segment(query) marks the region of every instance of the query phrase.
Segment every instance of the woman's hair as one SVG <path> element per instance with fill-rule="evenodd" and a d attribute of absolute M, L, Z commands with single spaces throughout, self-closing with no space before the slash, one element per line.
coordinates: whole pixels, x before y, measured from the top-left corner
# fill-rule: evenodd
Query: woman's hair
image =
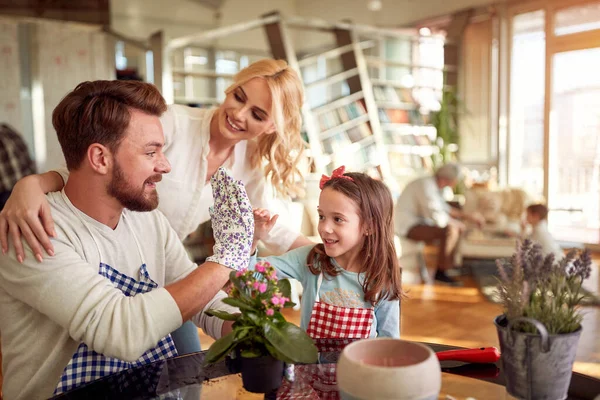
<path fill-rule="evenodd" d="M 362 173 L 345 173 L 344 175 L 353 179 L 333 178 L 324 184 L 323 190 L 328 188 L 339 192 L 355 203 L 358 208 L 361 222 L 361 229 L 368 232 L 361 250 L 364 261 L 361 271 L 366 275 L 362 284 L 365 295 L 365 300 L 375 304 L 381 300 L 399 300 L 403 295 L 401 287 L 401 272 L 394 245 L 393 201 L 391 193 L 385 184 Z M 313 274 L 317 275 L 322 272 L 330 276 L 336 276 L 342 272 L 335 267 L 325 252 L 323 244 L 318 244 L 312 249 L 307 258 L 308 267 Z"/>
<path fill-rule="evenodd" d="M 150 115 L 159 117 L 166 111 L 167 107 L 164 99 L 156 87 L 152 84 L 136 81 L 115 81 L 100 80 L 81 82 L 74 90 L 67 94 L 55 108 L 52 115 L 52 122 L 55 129 L 69 170 L 77 169 L 85 157 L 87 150 L 92 143 L 99 143 L 105 145 L 115 153 L 124 136 L 131 118 L 130 109 L 136 109 Z"/>
<path fill-rule="evenodd" d="M 303 193 L 301 186 L 303 182 L 302 177 L 298 169 L 298 164 L 301 159 L 305 144 L 300 134 L 302 122 L 301 110 L 304 100 L 304 95 L 301 81 L 297 73 L 282 60 L 264 59 L 251 64 L 237 73 L 234 77 L 234 82 L 224 93 L 229 94 L 238 87 L 255 78 L 263 78 L 267 83 L 271 93 L 272 101 L 272 108 L 271 113 L 277 133 L 269 135 L 261 135 L 256 142 L 258 151 L 251 155 L 251 163 L 254 168 L 263 167 L 265 177 L 269 179 L 275 189 L 283 195 L 297 195 Z M 261 165 L 263 161 L 266 161 L 265 166 Z"/>

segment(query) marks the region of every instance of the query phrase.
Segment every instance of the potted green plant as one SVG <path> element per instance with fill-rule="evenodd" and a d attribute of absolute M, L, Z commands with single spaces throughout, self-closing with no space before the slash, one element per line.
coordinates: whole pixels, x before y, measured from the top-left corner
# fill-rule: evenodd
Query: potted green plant
<path fill-rule="evenodd" d="M 206 314 L 228 321 L 234 321 L 232 332 L 214 342 L 207 354 L 206 359 L 207 363 L 215 363 L 234 351 L 235 357 L 239 359 L 244 387 L 250 392 L 267 393 L 279 387 L 283 377 L 284 363 L 314 363 L 317 359 L 317 349 L 312 339 L 299 327 L 286 321 L 280 310 L 284 308 L 289 308 L 295 305 L 290 299 L 291 288 L 288 280 L 278 280 L 274 268 L 267 262 L 256 263 L 254 270 L 231 271 L 230 278 L 233 287 L 228 297 L 222 301 L 227 304 L 239 308 L 240 312 L 233 314 L 216 310 L 207 310 Z"/>
<path fill-rule="evenodd" d="M 591 259 L 589 251 L 571 251 L 561 261 L 556 261 L 553 253 L 544 257 L 540 246 L 527 239 L 518 244 L 515 253 L 510 260 L 497 260 L 499 275 L 498 294 L 505 313 L 495 318 L 499 338 L 507 390 L 511 395 L 523 399 L 566 399 L 578 342 L 582 329 L 581 325 L 582 315 L 579 306 L 586 296 L 582 288 L 583 280 L 589 277 L 591 270 Z"/>

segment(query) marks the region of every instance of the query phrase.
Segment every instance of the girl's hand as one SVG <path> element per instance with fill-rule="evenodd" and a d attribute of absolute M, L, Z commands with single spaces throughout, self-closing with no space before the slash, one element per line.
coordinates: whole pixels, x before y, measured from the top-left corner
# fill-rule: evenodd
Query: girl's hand
<path fill-rule="evenodd" d="M 29 244 L 38 261 L 42 262 L 42 246 L 51 257 L 55 254 L 49 236 L 55 237 L 54 224 L 51 216 L 50 207 L 41 186 L 37 175 L 32 175 L 19 180 L 13 189 L 12 193 L 0 214 L 0 242 L 3 254 L 8 253 L 8 238 L 10 237 L 15 250 L 17 261 L 23 262 L 25 255 L 22 238 Z"/>
<path fill-rule="evenodd" d="M 278 215 L 276 214 L 272 218 L 269 211 L 265 209 L 259 208 L 253 209 L 254 215 L 255 226 L 254 233 L 254 241 L 253 243 L 255 246 L 257 242 L 266 238 L 278 219 Z"/>

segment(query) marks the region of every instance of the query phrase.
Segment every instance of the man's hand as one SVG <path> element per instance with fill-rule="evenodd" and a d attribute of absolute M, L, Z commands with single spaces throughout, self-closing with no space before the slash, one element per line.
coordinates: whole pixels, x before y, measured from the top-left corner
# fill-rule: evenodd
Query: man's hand
<path fill-rule="evenodd" d="M 476 224 L 479 229 L 480 229 L 485 225 L 486 221 L 482 214 L 478 212 L 471 213 L 473 214 L 468 215 L 468 219 L 475 224 Z"/>

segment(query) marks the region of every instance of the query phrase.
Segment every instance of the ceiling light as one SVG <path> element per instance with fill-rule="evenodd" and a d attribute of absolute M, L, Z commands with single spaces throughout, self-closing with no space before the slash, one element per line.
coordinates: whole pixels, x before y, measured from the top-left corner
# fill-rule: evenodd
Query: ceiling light
<path fill-rule="evenodd" d="M 377 11 L 381 10 L 382 6 L 382 1 L 380 0 L 368 0 L 367 7 L 370 11 Z"/>

